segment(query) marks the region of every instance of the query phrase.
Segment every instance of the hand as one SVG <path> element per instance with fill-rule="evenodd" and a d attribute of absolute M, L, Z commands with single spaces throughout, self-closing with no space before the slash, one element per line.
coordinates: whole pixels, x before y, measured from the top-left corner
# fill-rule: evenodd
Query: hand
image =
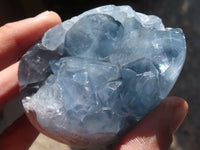
<path fill-rule="evenodd" d="M 0 70 L 2 70 L 0 73 L 0 109 L 4 107 L 7 103 L 19 94 L 19 89 L 17 76 L 18 68 L 18 64 L 17 60 L 25 53 L 27 49 L 37 42 L 48 29 L 52 27 L 61 22 L 60 17 L 56 14 L 52 12 L 46 12 L 36 17 L 28 19 L 13 23 L 7 24 L 0 28 Z M 136 125 L 128 134 L 124 136 L 115 150 L 168 150 L 172 140 L 172 135 L 180 125 L 187 113 L 188 105 L 183 99 L 175 97 L 170 97 L 165 100 L 153 111 L 149 114 Z M 27 119 L 26 116 L 23 116 L 15 122 L 12 126 L 5 130 L 3 134 L 0 137 L 0 149 L 5 150 L 27 150 L 34 140 L 38 134 L 38 133 L 32 126 Z"/>
<path fill-rule="evenodd" d="M 154 110 L 142 119 L 128 134 L 123 137 L 119 144 L 114 150 L 168 150 L 171 144 L 172 140 L 172 136 L 180 125 L 184 119 L 187 113 L 188 108 L 188 104 L 183 99 L 176 97 L 168 97 Z"/>
<path fill-rule="evenodd" d="M 19 93 L 18 77 L 17 76 L 18 68 L 18 64 L 17 60 L 26 52 L 26 50 L 36 43 L 48 29 L 52 27 L 61 22 L 60 17 L 56 13 L 52 12 L 46 12 L 42 14 L 33 18 L 26 19 L 18 22 L 12 23 L 7 24 L 0 28 L 0 109 L 2 109 L 8 102 L 16 97 Z M 15 122 L 12 126 L 5 130 L 3 134 L 0 137 L 0 150 L 27 150 L 39 133 L 34 129 L 25 116 L 23 116 Z"/>

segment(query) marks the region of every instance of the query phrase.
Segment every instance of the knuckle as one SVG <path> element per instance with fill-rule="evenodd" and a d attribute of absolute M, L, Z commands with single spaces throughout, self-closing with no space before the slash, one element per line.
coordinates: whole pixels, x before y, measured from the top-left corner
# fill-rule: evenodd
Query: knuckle
<path fill-rule="evenodd" d="M 12 23 L 6 23 L 3 27 L 4 29 L 8 29 L 8 30 L 14 27 L 14 24 Z"/>
<path fill-rule="evenodd" d="M 12 23 L 7 23 L 1 27 L 0 28 L 0 32 L 3 33 L 1 32 L 5 33 L 9 32 L 14 26 L 14 24 Z"/>

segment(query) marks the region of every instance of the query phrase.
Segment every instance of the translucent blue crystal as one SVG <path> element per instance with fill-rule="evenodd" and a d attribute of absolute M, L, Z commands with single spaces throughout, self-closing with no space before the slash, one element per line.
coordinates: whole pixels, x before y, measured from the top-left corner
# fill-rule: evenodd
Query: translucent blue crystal
<path fill-rule="evenodd" d="M 111 54 L 116 49 L 118 44 L 116 44 L 120 41 L 123 34 L 123 28 L 121 23 L 117 21 L 112 17 L 107 15 L 101 14 L 94 14 L 83 17 L 77 23 L 75 23 L 72 27 L 66 34 L 64 44 L 66 49 L 70 56 L 77 56 L 91 58 L 95 58 L 100 59 L 105 57 Z"/>
<path fill-rule="evenodd" d="M 160 18 L 152 15 L 148 16 L 134 11 L 130 6 L 121 6 L 107 5 L 87 11 L 80 15 L 64 22 L 49 30 L 44 34 L 43 38 L 22 57 L 19 67 L 19 82 L 21 89 L 22 101 L 27 114 L 32 123 L 38 130 L 51 137 L 67 144 L 77 147 L 93 147 L 110 145 L 117 140 L 163 100 L 167 96 L 174 84 L 180 72 L 184 62 L 186 53 L 186 46 L 184 34 L 181 29 L 165 28 Z"/>

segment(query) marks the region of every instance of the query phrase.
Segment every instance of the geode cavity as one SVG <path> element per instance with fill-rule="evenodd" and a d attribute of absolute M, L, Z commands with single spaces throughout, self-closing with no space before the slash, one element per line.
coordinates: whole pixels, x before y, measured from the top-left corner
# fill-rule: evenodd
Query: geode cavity
<path fill-rule="evenodd" d="M 167 95 L 173 86 L 180 72 L 184 62 L 186 51 L 185 37 L 181 29 L 165 28 L 160 18 L 152 15 L 148 16 L 134 11 L 130 6 L 120 6 L 108 5 L 87 11 L 80 15 L 64 22 L 49 30 L 44 34 L 43 38 L 28 51 L 22 58 L 19 67 L 19 83 L 21 87 L 22 102 L 26 112 L 33 125 L 39 130 L 49 136 L 60 141 L 76 147 L 92 147 L 100 145 L 107 145 L 115 141 L 137 122 L 160 103 Z"/>

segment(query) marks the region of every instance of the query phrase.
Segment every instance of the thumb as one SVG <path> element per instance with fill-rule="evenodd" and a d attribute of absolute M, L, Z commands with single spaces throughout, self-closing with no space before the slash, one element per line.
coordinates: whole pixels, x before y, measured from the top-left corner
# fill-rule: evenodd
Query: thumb
<path fill-rule="evenodd" d="M 182 99 L 177 97 L 169 97 L 164 100 L 159 106 L 145 117 L 128 133 L 122 139 L 118 145 L 115 149 L 116 150 L 168 150 L 171 144 L 172 140 L 172 135 L 180 125 L 184 119 L 187 113 L 188 107 L 188 105 L 185 100 Z"/>

